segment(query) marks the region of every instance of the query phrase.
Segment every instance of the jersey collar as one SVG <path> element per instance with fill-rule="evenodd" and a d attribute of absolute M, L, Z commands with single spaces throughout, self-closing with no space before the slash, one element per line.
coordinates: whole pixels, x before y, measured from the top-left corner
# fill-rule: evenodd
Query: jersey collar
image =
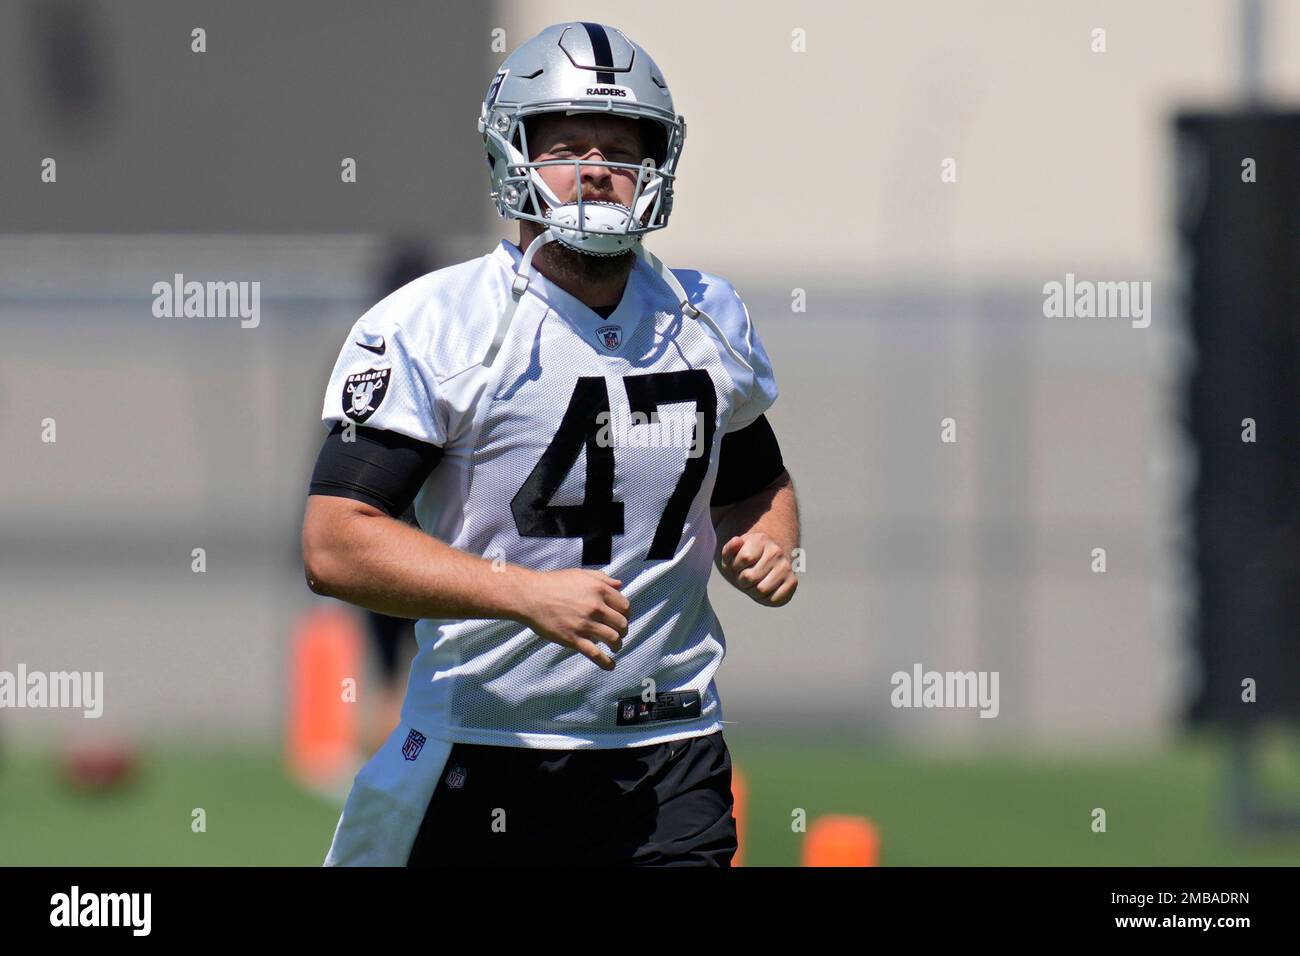
<path fill-rule="evenodd" d="M 608 318 L 601 316 L 580 300 L 552 282 L 534 267 L 530 265 L 528 294 L 536 294 L 598 351 L 604 354 L 621 356 L 646 314 L 653 310 L 644 303 L 640 288 L 645 279 L 643 262 L 638 258 L 629 274 L 622 298 L 615 309 Z M 512 276 L 522 260 L 522 252 L 512 243 L 503 238 L 491 254 Z M 607 338 L 598 332 L 610 326 L 618 329 L 619 345 L 614 349 L 605 344 Z"/>

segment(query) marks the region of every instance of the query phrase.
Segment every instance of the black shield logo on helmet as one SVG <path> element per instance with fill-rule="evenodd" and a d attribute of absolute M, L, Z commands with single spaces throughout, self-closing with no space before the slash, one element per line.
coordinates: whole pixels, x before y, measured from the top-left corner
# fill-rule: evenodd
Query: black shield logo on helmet
<path fill-rule="evenodd" d="M 491 83 L 485 98 L 486 109 L 490 111 L 494 106 L 499 95 L 502 84 L 510 72 L 508 69 L 502 69 L 496 75 Z"/>
<path fill-rule="evenodd" d="M 380 406 L 387 394 L 391 369 L 371 369 L 349 375 L 345 380 L 342 397 L 342 410 L 347 417 L 358 423 L 363 423 L 369 419 Z"/>

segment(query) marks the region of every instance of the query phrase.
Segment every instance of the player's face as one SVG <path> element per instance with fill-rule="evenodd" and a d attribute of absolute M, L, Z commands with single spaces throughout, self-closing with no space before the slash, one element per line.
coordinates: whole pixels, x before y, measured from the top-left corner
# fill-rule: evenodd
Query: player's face
<path fill-rule="evenodd" d="M 529 127 L 529 146 L 533 161 L 565 159 L 638 164 L 643 160 L 644 148 L 639 123 L 628 117 L 586 114 L 571 116 L 545 114 Z M 630 208 L 636 187 L 636 170 L 583 165 L 580 184 L 572 166 L 545 166 L 538 171 L 550 189 L 564 202 L 577 202 L 580 189 L 583 200 L 613 201 Z"/>

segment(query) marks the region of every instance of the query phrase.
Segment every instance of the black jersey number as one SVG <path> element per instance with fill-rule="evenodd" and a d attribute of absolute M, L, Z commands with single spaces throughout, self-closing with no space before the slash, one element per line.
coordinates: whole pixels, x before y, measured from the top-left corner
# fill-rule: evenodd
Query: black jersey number
<path fill-rule="evenodd" d="M 608 420 L 609 398 L 604 377 L 580 376 L 557 432 L 510 504 L 516 525 L 521 536 L 579 538 L 583 541 L 582 563 L 590 566 L 610 563 L 613 535 L 624 533 L 624 503 L 613 499 L 615 465 L 614 446 L 597 441 L 602 421 Z M 685 467 L 669 497 L 645 560 L 670 559 L 677 549 L 691 505 L 707 474 L 716 427 L 716 392 L 707 370 L 690 370 L 627 376 L 623 379 L 631 411 L 645 415 L 647 423 L 657 423 L 661 404 L 695 402 L 697 432 L 702 414 L 704 435 L 692 434 L 691 448 L 699 441 L 700 454 L 687 458 Z M 551 505 L 551 500 L 586 447 L 586 480 L 582 505 Z"/>

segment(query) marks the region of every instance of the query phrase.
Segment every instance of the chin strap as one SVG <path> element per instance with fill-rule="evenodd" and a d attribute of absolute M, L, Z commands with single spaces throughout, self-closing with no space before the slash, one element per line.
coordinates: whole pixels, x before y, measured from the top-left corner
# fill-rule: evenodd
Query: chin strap
<path fill-rule="evenodd" d="M 676 277 L 654 254 L 644 247 L 644 243 L 637 243 L 634 247 L 634 251 L 669 287 L 677 297 L 684 316 L 695 319 L 705 324 L 722 343 L 731 357 L 752 374 L 754 370 L 748 362 L 737 353 L 711 316 L 706 312 L 691 304 L 685 291 Z"/>
<path fill-rule="evenodd" d="M 501 315 L 490 346 L 481 363 L 484 367 L 491 367 L 499 351 L 530 280 L 527 274 L 536 253 L 544 245 L 559 238 L 548 228 L 531 242 L 516 269 L 511 288 L 511 302 Z M 676 277 L 663 263 L 639 241 L 632 246 L 632 251 L 655 272 L 658 276 L 673 292 L 677 298 L 684 316 L 704 323 L 723 345 L 732 358 L 752 374 L 754 370 L 746 360 L 737 353 L 710 315 L 691 304 L 685 291 Z"/>
<path fill-rule="evenodd" d="M 527 275 L 536 252 L 544 245 L 559 238 L 548 228 L 536 237 L 528 247 L 515 271 L 511 291 L 512 302 L 503 312 L 500 318 L 491 344 L 481 364 L 485 367 L 491 367 L 498 353 L 521 300 L 527 289 L 530 281 Z"/>

